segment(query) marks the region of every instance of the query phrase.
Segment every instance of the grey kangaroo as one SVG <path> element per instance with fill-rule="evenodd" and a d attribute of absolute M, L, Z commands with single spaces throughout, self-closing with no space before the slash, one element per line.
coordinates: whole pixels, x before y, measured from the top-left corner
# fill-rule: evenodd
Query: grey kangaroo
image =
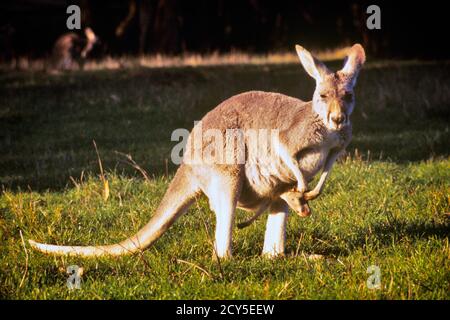
<path fill-rule="evenodd" d="M 296 50 L 300 60 L 307 73 L 316 80 L 316 86 L 312 101 L 306 102 L 282 94 L 257 91 L 246 92 L 227 99 L 203 117 L 200 125 L 195 125 L 187 141 L 188 147 L 183 156 L 183 160 L 167 190 L 156 212 L 149 222 L 133 236 L 117 244 L 97 246 L 65 246 L 42 244 L 29 239 L 30 246 L 42 252 L 61 255 L 98 256 L 108 255 L 115 256 L 135 253 L 145 249 L 157 240 L 193 203 L 198 195 L 205 194 L 209 200 L 210 207 L 216 215 L 214 250 L 218 258 L 229 258 L 232 254 L 232 236 L 236 207 L 256 213 L 254 217 L 241 226 L 248 224 L 264 211 L 268 211 L 263 254 L 270 257 L 284 255 L 286 223 L 289 205 L 302 216 L 310 214 L 307 201 L 315 199 L 321 194 L 326 180 L 336 159 L 350 143 L 352 130 L 350 118 L 355 102 L 353 90 L 360 70 L 365 61 L 365 53 L 362 45 L 356 44 L 350 50 L 341 70 L 333 72 L 298 44 Z M 199 144 L 194 143 L 195 136 L 209 129 L 213 129 L 223 134 L 230 129 L 248 130 L 253 129 L 276 129 L 278 133 L 278 143 L 271 141 L 267 148 L 273 151 L 263 159 L 250 146 L 251 142 L 247 136 L 243 140 L 246 160 L 229 163 L 191 163 L 185 160 L 199 149 L 207 147 L 207 140 Z M 317 184 L 311 191 L 307 185 L 319 171 L 323 171 Z"/>

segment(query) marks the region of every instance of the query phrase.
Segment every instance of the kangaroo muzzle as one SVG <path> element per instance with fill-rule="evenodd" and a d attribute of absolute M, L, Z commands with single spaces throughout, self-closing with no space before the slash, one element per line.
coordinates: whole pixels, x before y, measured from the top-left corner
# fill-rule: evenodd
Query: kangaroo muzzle
<path fill-rule="evenodd" d="M 345 124 L 346 120 L 346 116 L 343 112 L 339 112 L 337 113 L 332 113 L 330 116 L 330 118 L 332 122 L 336 128 L 340 128 Z"/>

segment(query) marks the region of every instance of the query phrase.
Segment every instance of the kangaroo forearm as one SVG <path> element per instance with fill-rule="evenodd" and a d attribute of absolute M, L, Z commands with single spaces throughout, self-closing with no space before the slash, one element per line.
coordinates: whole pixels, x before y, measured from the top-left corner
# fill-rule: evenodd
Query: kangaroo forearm
<path fill-rule="evenodd" d="M 341 150 L 334 152 L 329 155 L 324 166 L 321 176 L 320 175 L 319 181 L 313 190 L 309 191 L 304 194 L 305 200 L 312 200 L 318 197 L 322 192 L 326 181 L 337 158 L 342 152 L 342 150 Z"/>

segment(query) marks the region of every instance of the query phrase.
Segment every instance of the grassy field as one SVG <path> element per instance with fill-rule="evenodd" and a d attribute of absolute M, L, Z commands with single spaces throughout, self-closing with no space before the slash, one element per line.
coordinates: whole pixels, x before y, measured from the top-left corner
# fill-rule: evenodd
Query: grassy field
<path fill-rule="evenodd" d="M 102 244 L 120 240 L 132 234 L 149 220 L 162 197 L 175 168 L 169 161 L 171 148 L 178 142 L 170 142 L 171 131 L 180 127 L 191 129 L 194 122 L 224 99 L 234 94 L 252 89 L 281 92 L 307 100 L 311 97 L 314 83 L 297 64 L 274 64 L 97 70 L 59 75 L 50 75 L 38 72 L 0 72 L 0 238 L 0 299 L 201 299 L 450 299 L 449 197 L 450 185 L 449 133 L 450 97 L 450 63 L 396 62 L 369 62 L 362 72 L 357 87 L 357 105 L 353 117 L 354 137 L 347 157 L 337 164 L 322 196 L 311 204 L 313 215 L 302 219 L 293 214 L 288 221 L 287 254 L 284 259 L 268 260 L 260 257 L 264 233 L 263 217 L 249 228 L 234 232 L 234 260 L 218 263 L 212 260 L 211 238 L 214 227 L 214 217 L 203 197 L 152 247 L 140 255 L 120 258 L 84 259 L 45 256 L 30 249 L 21 238 L 61 244 Z M 84 268 L 80 290 L 68 290 L 66 268 L 71 265 L 77 265 Z M 381 272 L 381 288 L 375 290 L 367 287 L 367 267 L 377 265 Z M 95 139 L 109 186 L 109 198 L 105 198 L 93 141 Z M 148 182 L 116 152 L 128 153 L 150 176 Z M 322 254 L 324 259 L 308 260 L 310 254 Z M 237 221 L 244 220 L 249 214 L 238 211 Z"/>

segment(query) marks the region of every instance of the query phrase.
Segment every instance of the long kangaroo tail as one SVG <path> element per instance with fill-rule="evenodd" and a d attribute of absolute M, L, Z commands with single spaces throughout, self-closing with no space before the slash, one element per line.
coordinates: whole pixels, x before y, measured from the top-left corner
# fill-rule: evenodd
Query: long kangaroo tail
<path fill-rule="evenodd" d="M 136 253 L 147 248 L 159 238 L 181 215 L 185 213 L 190 206 L 195 201 L 195 197 L 200 191 L 189 176 L 189 169 L 183 165 L 178 170 L 168 188 L 155 214 L 146 225 L 133 236 L 117 244 L 97 246 L 64 246 L 44 244 L 29 240 L 30 245 L 37 250 L 47 254 L 90 257 L 107 256 L 118 256 Z"/>

